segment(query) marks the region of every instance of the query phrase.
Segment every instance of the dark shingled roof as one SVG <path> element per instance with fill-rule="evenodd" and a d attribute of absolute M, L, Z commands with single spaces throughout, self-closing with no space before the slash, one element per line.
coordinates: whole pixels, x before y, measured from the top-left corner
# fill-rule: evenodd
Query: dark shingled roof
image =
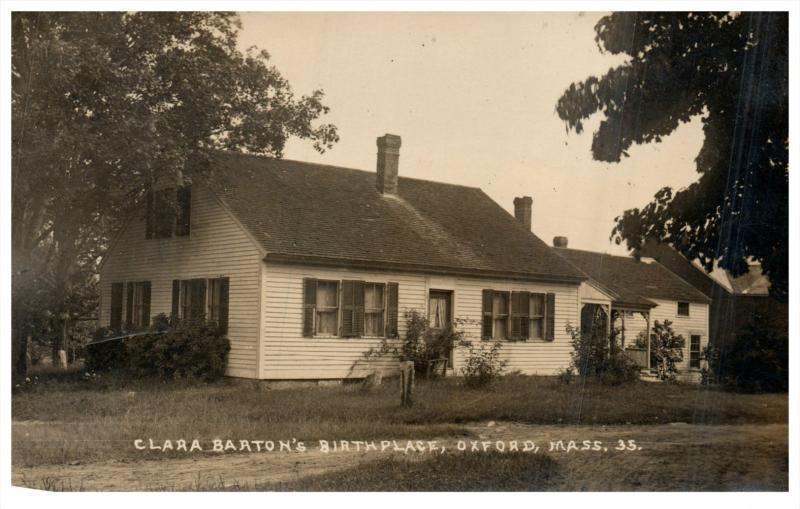
<path fill-rule="evenodd" d="M 647 299 L 657 299 L 708 303 L 709 299 L 700 291 L 657 262 L 638 261 L 632 257 L 618 256 L 588 251 L 562 248 L 553 248 L 556 252 L 572 263 L 592 279 L 608 290 L 614 293 L 615 302 L 619 305 L 650 306 L 654 304 Z"/>
<path fill-rule="evenodd" d="M 376 190 L 376 173 L 338 167 L 233 153 L 219 153 L 215 162 L 215 175 L 210 184 L 218 195 L 267 252 L 266 259 L 289 262 L 345 264 L 413 270 L 430 270 L 466 274 L 499 275 L 528 279 L 579 281 L 586 278 L 478 188 L 400 177 L 397 197 L 382 195 Z"/>

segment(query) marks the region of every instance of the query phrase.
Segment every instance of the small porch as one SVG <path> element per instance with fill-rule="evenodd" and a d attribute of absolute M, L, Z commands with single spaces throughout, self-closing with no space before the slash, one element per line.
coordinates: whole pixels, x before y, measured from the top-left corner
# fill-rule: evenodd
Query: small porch
<path fill-rule="evenodd" d="M 621 350 L 645 371 L 649 372 L 655 364 L 650 345 L 651 320 L 649 307 L 627 305 L 611 301 L 612 302 L 583 302 L 581 306 L 581 331 L 585 332 L 595 328 L 605 331 L 609 341 L 609 347 L 611 351 Z M 612 334 L 612 330 L 618 331 L 616 336 Z"/>

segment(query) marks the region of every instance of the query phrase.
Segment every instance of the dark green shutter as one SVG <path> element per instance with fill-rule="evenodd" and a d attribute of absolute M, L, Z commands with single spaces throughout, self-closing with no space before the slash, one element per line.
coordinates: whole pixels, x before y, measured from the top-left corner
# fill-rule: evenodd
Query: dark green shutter
<path fill-rule="evenodd" d="M 228 330 L 229 304 L 229 277 L 219 279 L 220 289 L 219 316 L 219 323 L 218 325 L 220 330 L 223 334 L 227 334 Z"/>
<path fill-rule="evenodd" d="M 398 283 L 387 283 L 387 314 L 386 337 L 390 338 L 394 338 L 398 337 L 398 312 L 399 290 Z"/>
<path fill-rule="evenodd" d="M 109 325 L 112 330 L 120 330 L 122 323 L 122 311 L 123 289 L 123 283 L 112 283 L 111 288 L 111 295 L 110 318 Z"/>
<path fill-rule="evenodd" d="M 555 338 L 555 293 L 546 293 L 545 315 L 546 317 L 545 322 L 546 333 L 544 338 L 548 341 L 553 341 Z"/>
<path fill-rule="evenodd" d="M 126 328 L 130 328 L 133 322 L 133 302 L 134 288 L 134 284 L 130 282 L 126 283 L 127 289 L 126 314 Z"/>
<path fill-rule="evenodd" d="M 147 190 L 146 197 L 146 238 L 149 239 L 153 237 L 154 225 L 154 197 L 152 188 Z"/>
<path fill-rule="evenodd" d="M 482 294 L 482 339 L 492 339 L 493 318 L 492 314 L 493 306 L 493 290 L 483 289 Z"/>
<path fill-rule="evenodd" d="M 521 324 L 521 338 L 519 339 L 525 340 L 529 339 L 530 335 L 530 292 L 524 291 L 520 292 L 521 308 L 520 318 Z"/>
<path fill-rule="evenodd" d="M 341 312 L 342 316 L 341 333 L 341 337 L 352 337 L 356 336 L 355 311 L 355 285 L 356 281 L 348 280 L 342 281 L 341 302 Z"/>
<path fill-rule="evenodd" d="M 521 304 L 519 292 L 511 292 L 509 316 L 510 316 L 510 333 L 509 338 L 513 340 L 517 340 L 521 339 L 521 325 L 520 312 Z"/>
<path fill-rule="evenodd" d="M 180 280 L 173 280 L 172 289 L 172 318 L 175 319 L 180 316 L 180 308 L 179 310 L 180 302 Z"/>
<path fill-rule="evenodd" d="M 354 281 L 353 306 L 353 332 L 355 337 L 360 337 L 364 335 L 365 307 L 365 285 L 363 281 Z"/>
<path fill-rule="evenodd" d="M 177 189 L 177 210 L 176 233 L 177 236 L 184 236 L 189 235 L 190 231 L 191 217 L 191 186 L 184 186 Z"/>
<path fill-rule="evenodd" d="M 303 293 L 304 297 L 303 306 L 303 337 L 313 337 L 315 332 L 314 327 L 314 318 L 316 303 L 317 279 L 305 278 L 303 280 Z"/>
<path fill-rule="evenodd" d="M 513 340 L 521 340 L 528 339 L 529 335 L 529 292 L 511 292 L 511 307 L 510 311 L 511 323 L 511 329 L 510 338 Z"/>
<path fill-rule="evenodd" d="M 342 283 L 342 297 L 341 301 L 342 317 L 341 337 L 359 337 L 363 334 L 364 324 L 364 281 L 344 280 Z"/>
<path fill-rule="evenodd" d="M 143 294 L 142 317 L 142 324 L 146 327 L 150 325 L 150 318 L 151 296 L 151 284 L 149 280 L 143 283 Z"/>

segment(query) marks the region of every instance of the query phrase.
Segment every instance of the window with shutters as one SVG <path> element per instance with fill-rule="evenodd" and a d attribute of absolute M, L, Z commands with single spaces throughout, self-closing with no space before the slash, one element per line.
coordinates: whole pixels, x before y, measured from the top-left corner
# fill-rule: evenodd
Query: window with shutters
<path fill-rule="evenodd" d="M 364 283 L 364 335 L 372 337 L 380 337 L 384 336 L 385 330 L 384 324 L 385 310 L 385 285 L 382 283 Z"/>
<path fill-rule="evenodd" d="M 700 348 L 701 340 L 701 335 L 690 335 L 690 345 L 689 366 L 690 368 L 699 369 L 700 365 L 701 347 Z"/>
<path fill-rule="evenodd" d="M 494 292 L 493 297 L 492 309 L 493 323 L 493 339 L 507 339 L 508 335 L 508 300 L 509 294 L 506 292 Z"/>
<path fill-rule="evenodd" d="M 521 291 L 509 292 L 486 289 L 482 291 L 483 299 L 482 339 L 513 340 L 522 340 L 535 339 L 549 341 L 555 340 L 555 293 L 549 293 L 544 294 Z"/>
<path fill-rule="evenodd" d="M 379 283 L 354 280 L 319 280 L 311 278 L 303 278 L 303 337 L 323 336 L 336 336 L 345 338 L 364 337 L 397 337 L 398 307 L 398 283 Z"/>
<path fill-rule="evenodd" d="M 191 186 L 186 185 L 177 188 L 169 188 L 157 189 L 149 192 L 147 197 L 146 226 L 146 238 L 168 238 L 174 236 L 188 236 L 190 232 L 191 216 Z"/>
<path fill-rule="evenodd" d="M 530 293 L 529 298 L 529 338 L 534 339 L 544 339 L 545 327 L 545 294 Z"/>
<path fill-rule="evenodd" d="M 316 286 L 315 333 L 321 335 L 336 335 L 338 327 L 337 321 L 338 313 L 338 282 L 318 280 Z"/>
<path fill-rule="evenodd" d="M 129 287 L 128 296 L 130 300 L 129 306 L 130 312 L 127 322 L 134 327 L 139 328 L 150 326 L 150 290 L 151 286 L 149 281 L 137 282 L 128 283 Z"/>

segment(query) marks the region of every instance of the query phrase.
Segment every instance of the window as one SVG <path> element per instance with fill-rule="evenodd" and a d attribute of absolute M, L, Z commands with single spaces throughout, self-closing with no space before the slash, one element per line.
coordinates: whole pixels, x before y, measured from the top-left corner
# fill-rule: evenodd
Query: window
<path fill-rule="evenodd" d="M 364 288 L 365 322 L 364 331 L 365 336 L 371 336 L 380 337 L 384 335 L 385 291 L 385 285 L 381 283 L 365 283 Z"/>
<path fill-rule="evenodd" d="M 451 302 L 452 292 L 448 291 L 432 290 L 429 292 L 428 313 L 428 319 L 431 328 L 440 330 L 446 328 L 451 325 Z"/>
<path fill-rule="evenodd" d="M 228 278 L 208 279 L 207 303 L 208 313 L 208 320 L 218 325 L 222 332 L 227 332 L 228 318 L 228 302 L 229 282 Z"/>
<path fill-rule="evenodd" d="M 185 320 L 197 321 L 198 320 L 204 320 L 206 315 L 205 311 L 206 289 L 206 280 L 202 279 L 194 279 L 192 280 L 185 280 L 180 282 L 180 317 Z"/>
<path fill-rule="evenodd" d="M 689 310 L 690 310 L 690 306 L 689 302 L 678 302 L 677 307 L 677 315 L 679 316 L 683 316 L 688 317 L 690 313 Z"/>
<path fill-rule="evenodd" d="M 113 330 L 120 330 L 122 325 L 123 286 L 123 283 L 112 283 L 111 288 L 111 293 L 110 316 L 109 327 Z"/>
<path fill-rule="evenodd" d="M 330 335 L 336 335 L 337 331 L 338 301 L 338 282 L 334 281 L 318 281 L 316 287 L 316 311 L 315 324 L 316 322 L 315 334 Z"/>
<path fill-rule="evenodd" d="M 307 277 L 303 281 L 303 336 L 308 337 L 320 336 L 359 337 L 397 337 L 398 283 L 377 283 L 354 280 L 319 280 Z"/>
<path fill-rule="evenodd" d="M 493 333 L 492 337 L 496 339 L 507 339 L 508 325 L 508 293 L 504 292 L 494 292 L 492 305 L 493 325 Z"/>
<path fill-rule="evenodd" d="M 544 325 L 545 319 L 545 294 L 530 294 L 529 299 L 529 333 L 528 337 L 532 339 L 544 339 L 544 335 L 545 329 Z"/>
<path fill-rule="evenodd" d="M 543 294 L 524 291 L 515 292 L 499 291 L 485 289 L 483 293 L 483 304 L 482 339 L 495 339 L 526 340 L 530 338 L 551 341 L 555 340 L 555 293 L 549 293 Z"/>
<path fill-rule="evenodd" d="M 700 369 L 701 341 L 701 335 L 690 335 L 690 344 L 689 367 L 691 368 Z"/>
<path fill-rule="evenodd" d="M 202 320 L 217 324 L 221 331 L 226 333 L 228 328 L 229 284 L 229 278 L 178 280 L 173 280 L 173 315 L 185 320 L 195 321 Z"/>
<path fill-rule="evenodd" d="M 126 321 L 128 325 L 137 328 L 147 327 L 150 323 L 150 290 L 151 286 L 149 281 L 143 282 L 135 282 L 127 283 L 127 306 Z"/>
<path fill-rule="evenodd" d="M 188 236 L 190 231 L 191 199 L 191 186 L 184 186 L 177 188 L 164 188 L 151 191 L 147 196 L 146 229 L 146 238 L 168 238 L 174 236 Z"/>

